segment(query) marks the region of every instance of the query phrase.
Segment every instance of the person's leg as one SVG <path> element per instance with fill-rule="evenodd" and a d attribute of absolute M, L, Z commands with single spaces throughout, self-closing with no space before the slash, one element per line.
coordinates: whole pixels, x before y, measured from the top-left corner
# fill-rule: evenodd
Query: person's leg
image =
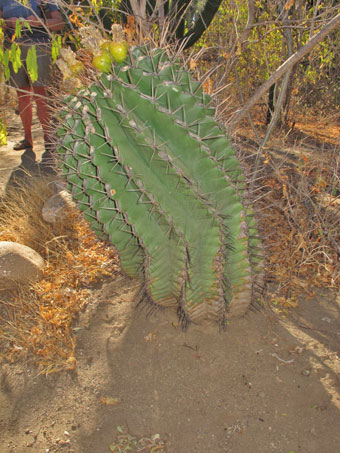
<path fill-rule="evenodd" d="M 47 89 L 43 86 L 33 86 L 34 98 L 37 108 L 37 115 L 42 127 L 44 136 L 45 143 L 49 143 L 50 131 L 50 110 L 48 102 L 48 96 Z"/>
<path fill-rule="evenodd" d="M 55 165 L 54 150 L 51 127 L 50 123 L 51 117 L 47 88 L 43 86 L 33 86 L 34 95 L 34 99 L 36 103 L 37 107 L 37 115 L 41 124 L 43 130 L 45 146 L 45 150 L 41 157 L 40 167 L 41 171 L 45 174 L 56 174 Z"/>
<path fill-rule="evenodd" d="M 26 141 L 32 146 L 33 144 L 31 126 L 32 128 L 32 95 L 30 86 L 25 86 L 17 90 L 18 104 L 19 115 L 20 115 L 24 130 L 24 136 Z"/>
<path fill-rule="evenodd" d="M 27 55 L 28 47 L 25 45 L 20 45 L 21 53 L 22 66 L 15 72 L 11 63 L 10 66 L 10 83 L 16 90 L 18 101 L 18 112 L 20 116 L 24 130 L 24 140 L 14 146 L 14 150 L 21 150 L 27 148 L 32 147 L 32 134 L 31 130 L 32 122 L 32 92 L 31 83 L 26 70 L 25 62 Z"/>
<path fill-rule="evenodd" d="M 51 118 L 51 111 L 50 107 L 48 86 L 50 85 L 51 48 L 50 44 L 46 43 L 41 43 L 36 46 L 38 73 L 38 80 L 32 83 L 34 94 L 34 98 L 37 108 L 37 115 L 42 127 L 44 136 L 45 144 L 49 147 L 51 140 L 52 133 L 50 124 Z"/>

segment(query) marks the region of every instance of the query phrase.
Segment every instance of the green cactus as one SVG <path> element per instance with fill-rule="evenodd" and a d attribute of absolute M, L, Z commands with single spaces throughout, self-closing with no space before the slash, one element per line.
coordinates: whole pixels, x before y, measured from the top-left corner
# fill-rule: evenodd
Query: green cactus
<path fill-rule="evenodd" d="M 240 165 L 221 126 L 216 122 L 210 97 L 204 94 L 199 83 L 175 60 L 169 59 L 162 49 L 149 50 L 145 47 L 134 47 L 126 63 L 114 65 L 110 74 L 103 74 L 100 79 L 75 96 L 68 98 L 60 114 L 59 145 L 62 172 L 68 183 L 69 189 L 92 227 L 100 237 L 108 237 L 115 246 L 120 256 L 122 267 L 129 276 L 143 280 L 143 296 L 157 306 L 176 306 L 182 321 L 198 322 L 208 318 L 222 323 L 226 316 L 244 314 L 253 298 L 256 275 L 262 272 L 262 262 L 258 255 L 259 242 L 254 216 L 244 201 L 246 186 Z"/>

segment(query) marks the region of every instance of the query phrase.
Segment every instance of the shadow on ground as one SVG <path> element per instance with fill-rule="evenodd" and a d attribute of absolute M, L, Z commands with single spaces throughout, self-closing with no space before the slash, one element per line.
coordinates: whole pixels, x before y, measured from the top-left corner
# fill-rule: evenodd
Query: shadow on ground
<path fill-rule="evenodd" d="M 14 109 L 10 107 L 6 112 L 7 128 L 9 133 L 8 144 L 0 147 L 0 198 L 4 196 L 11 188 L 21 186 L 26 184 L 30 184 L 32 177 L 41 176 L 53 176 L 55 172 L 51 170 L 51 165 L 44 165 L 41 160 L 45 151 L 44 146 L 44 142 L 41 127 L 36 116 L 34 114 L 32 132 L 34 145 L 34 149 L 29 148 L 25 150 L 16 151 L 14 148 L 15 143 L 23 139 L 23 131 L 19 116 L 14 113 Z"/>
<path fill-rule="evenodd" d="M 36 451 L 87 453 L 106 453 L 117 434 L 116 426 L 120 426 L 137 437 L 159 434 L 166 443 L 167 451 L 173 453 L 231 452 L 235 453 L 298 452 L 338 452 L 338 428 L 340 420 L 339 377 L 339 303 L 334 294 L 326 293 L 308 301 L 303 300 L 293 316 L 279 319 L 269 312 L 251 313 L 244 318 L 232 320 L 225 331 L 220 331 L 214 326 L 200 327 L 191 325 L 186 333 L 182 330 L 174 313 L 162 310 L 150 318 L 134 307 L 137 288 L 135 283 L 120 277 L 95 292 L 77 327 L 77 371 L 48 377 L 33 376 L 33 368 L 19 369 L 17 376 L 9 366 L 3 366 L 2 376 L 1 452 L 23 452 L 30 445 Z"/>

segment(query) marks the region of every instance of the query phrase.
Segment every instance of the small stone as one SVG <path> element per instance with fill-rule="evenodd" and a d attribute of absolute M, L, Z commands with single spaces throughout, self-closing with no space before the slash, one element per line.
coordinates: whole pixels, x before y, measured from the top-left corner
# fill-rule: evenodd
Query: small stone
<path fill-rule="evenodd" d="M 331 319 L 327 317 L 323 317 L 321 320 L 328 323 L 331 323 L 333 321 Z"/>
<path fill-rule="evenodd" d="M 18 243 L 7 241 L 0 241 L 0 290 L 13 289 L 21 285 L 29 284 L 29 283 L 40 280 L 43 276 L 42 269 L 44 265 L 44 260 L 37 252 L 29 247 Z"/>
<path fill-rule="evenodd" d="M 71 195 L 65 190 L 61 190 L 56 194 L 47 199 L 42 209 L 42 216 L 44 220 L 48 223 L 54 224 L 61 220 L 65 218 L 68 210 L 74 208 L 75 204 L 73 203 Z"/>
<path fill-rule="evenodd" d="M 67 188 L 67 183 L 64 181 L 54 181 L 52 184 L 53 191 L 57 193 L 58 193 L 64 190 L 64 192 Z"/>
<path fill-rule="evenodd" d="M 310 370 L 306 369 L 304 370 L 303 370 L 301 374 L 306 377 L 310 376 L 311 372 Z"/>

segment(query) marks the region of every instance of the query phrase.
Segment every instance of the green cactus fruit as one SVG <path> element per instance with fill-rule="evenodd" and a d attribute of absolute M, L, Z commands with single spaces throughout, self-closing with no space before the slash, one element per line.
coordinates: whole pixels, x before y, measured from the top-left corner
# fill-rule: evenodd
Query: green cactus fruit
<path fill-rule="evenodd" d="M 160 49 L 149 50 L 143 46 L 133 48 L 125 62 L 114 66 L 110 74 L 102 74 L 100 79 L 74 97 L 67 98 L 60 113 L 59 142 L 61 170 L 68 183 L 69 189 L 92 227 L 100 237 L 108 237 L 116 247 L 120 255 L 122 267 L 129 275 L 143 280 L 143 296 L 157 306 L 176 306 L 183 322 L 209 320 L 221 322 L 228 316 L 244 314 L 254 297 L 256 275 L 262 273 L 262 262 L 258 257 L 258 236 L 254 216 L 245 199 L 246 185 L 241 168 L 223 128 L 215 119 L 211 98 L 204 94 L 199 83 L 173 59 Z"/>
<path fill-rule="evenodd" d="M 94 56 L 92 60 L 92 63 L 95 68 L 103 72 L 107 73 L 110 71 L 111 67 L 111 55 L 109 51 L 107 50 L 102 50 L 99 54 Z"/>
<path fill-rule="evenodd" d="M 128 45 L 126 41 L 123 41 L 119 42 L 111 42 L 109 46 L 109 49 L 112 57 L 115 62 L 120 63 L 121 63 L 126 59 L 128 51 Z"/>

